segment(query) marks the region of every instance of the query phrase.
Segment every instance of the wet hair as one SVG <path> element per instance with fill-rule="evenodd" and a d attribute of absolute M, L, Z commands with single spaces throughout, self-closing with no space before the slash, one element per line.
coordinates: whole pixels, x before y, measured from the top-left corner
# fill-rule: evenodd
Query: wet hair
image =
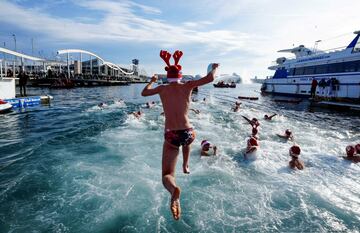
<path fill-rule="evenodd" d="M 296 157 L 296 158 L 300 155 L 301 151 L 301 149 L 298 145 L 294 145 L 290 148 L 289 152 L 292 157 Z"/>
<path fill-rule="evenodd" d="M 289 136 L 292 134 L 291 130 L 290 129 L 286 129 L 285 134 Z"/>

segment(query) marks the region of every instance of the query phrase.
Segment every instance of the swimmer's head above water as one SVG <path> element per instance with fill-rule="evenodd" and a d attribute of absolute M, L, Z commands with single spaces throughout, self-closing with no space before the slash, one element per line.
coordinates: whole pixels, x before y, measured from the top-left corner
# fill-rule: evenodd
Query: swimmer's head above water
<path fill-rule="evenodd" d="M 294 158 L 298 158 L 301 152 L 301 148 L 297 145 L 293 145 L 289 150 L 289 155 Z"/>
<path fill-rule="evenodd" d="M 291 130 L 290 129 L 286 129 L 285 134 L 285 135 L 290 137 L 292 134 Z"/>
<path fill-rule="evenodd" d="M 203 151 L 208 151 L 210 149 L 210 145 L 211 145 L 209 141 L 205 140 L 204 139 L 201 143 L 201 147 Z"/>
<path fill-rule="evenodd" d="M 347 156 L 354 156 L 354 155 L 356 152 L 356 148 L 354 146 L 348 145 L 346 148 L 346 152 Z"/>
<path fill-rule="evenodd" d="M 355 147 L 356 153 L 359 154 L 360 154 L 360 144 L 357 144 Z"/>
<path fill-rule="evenodd" d="M 174 65 L 170 65 L 170 61 L 171 55 L 169 52 L 162 50 L 160 52 L 160 57 L 163 59 L 167 66 L 165 67 L 165 71 L 167 71 L 167 79 L 169 83 L 176 82 L 180 82 L 182 78 L 182 74 L 181 69 L 182 69 L 181 65 L 178 64 L 180 59 L 183 54 L 183 52 L 178 50 L 174 52 L 174 53 L 172 56 L 175 62 Z"/>

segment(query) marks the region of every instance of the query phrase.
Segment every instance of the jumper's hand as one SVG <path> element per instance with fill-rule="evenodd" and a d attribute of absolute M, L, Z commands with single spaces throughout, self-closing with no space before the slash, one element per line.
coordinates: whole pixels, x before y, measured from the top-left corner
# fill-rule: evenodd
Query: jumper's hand
<path fill-rule="evenodd" d="M 213 63 L 212 66 L 213 71 L 214 70 L 218 68 L 220 64 L 218 63 Z"/>
<path fill-rule="evenodd" d="M 157 82 L 158 78 L 157 75 L 153 75 L 151 79 L 152 84 L 153 83 Z"/>

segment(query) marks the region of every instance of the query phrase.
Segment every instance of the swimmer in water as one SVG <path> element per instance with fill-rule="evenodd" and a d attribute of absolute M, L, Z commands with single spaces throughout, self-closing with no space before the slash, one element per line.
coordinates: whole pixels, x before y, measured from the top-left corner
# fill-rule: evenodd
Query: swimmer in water
<path fill-rule="evenodd" d="M 258 131 L 259 130 L 255 127 L 252 128 L 252 133 L 251 137 L 253 137 L 258 140 L 258 135 L 257 137 Z"/>
<path fill-rule="evenodd" d="M 243 103 L 239 102 L 235 102 L 235 106 L 231 109 L 235 112 L 238 112 L 240 109 L 240 105 Z"/>
<path fill-rule="evenodd" d="M 256 128 L 260 126 L 260 124 L 258 120 L 256 119 L 258 118 L 252 118 L 252 120 L 251 120 L 248 118 L 244 116 L 242 116 L 252 127 L 256 127 Z"/>
<path fill-rule="evenodd" d="M 294 139 L 294 137 L 290 129 L 286 129 L 285 134 L 283 135 L 277 134 L 277 136 L 284 139 L 293 141 Z"/>
<path fill-rule="evenodd" d="M 304 163 L 304 162 L 299 159 L 299 154 L 300 156 L 301 151 L 300 147 L 297 145 L 293 145 L 289 150 L 289 154 L 291 158 L 291 161 L 289 163 L 290 168 L 294 169 L 303 170 L 305 168 Z"/>
<path fill-rule="evenodd" d="M 196 114 L 200 114 L 200 110 L 195 109 L 191 108 L 192 109 L 188 109 L 194 112 Z"/>
<path fill-rule="evenodd" d="M 350 161 L 354 163 L 356 163 L 360 162 L 360 144 L 357 144 L 355 147 L 351 145 L 347 146 L 346 148 L 346 152 L 347 156 L 343 156 L 343 158 Z"/>
<path fill-rule="evenodd" d="M 273 117 L 277 115 L 278 114 L 274 114 L 270 116 L 266 115 L 264 117 L 265 120 L 271 121 Z"/>
<path fill-rule="evenodd" d="M 215 155 L 213 156 L 217 155 L 217 147 L 215 145 L 211 145 L 211 143 L 209 141 L 205 140 L 204 139 L 201 143 L 201 151 L 200 155 L 203 156 L 208 156 Z M 213 152 L 211 155 L 210 150 L 210 149 L 214 150 L 211 152 Z"/>
<path fill-rule="evenodd" d="M 142 112 L 140 111 L 136 111 L 138 112 L 134 112 L 130 113 L 131 116 L 132 114 L 135 118 L 140 119 L 142 115 Z"/>
<path fill-rule="evenodd" d="M 107 105 L 104 103 L 99 103 L 98 106 L 102 111 Z"/>
<path fill-rule="evenodd" d="M 153 101 L 151 102 L 147 102 L 146 104 L 146 108 L 150 108 L 149 109 L 155 106 L 155 102 Z"/>
<path fill-rule="evenodd" d="M 247 147 L 244 155 L 245 159 L 248 159 L 250 155 L 251 154 L 255 152 L 259 149 L 259 145 L 257 139 L 254 137 L 250 137 L 247 142 Z"/>
<path fill-rule="evenodd" d="M 175 63 L 174 65 L 170 65 L 171 54 L 166 51 L 160 51 L 160 57 L 166 62 L 167 79 L 170 83 L 167 85 L 162 85 L 152 88 L 152 84 L 157 82 L 157 77 L 153 76 L 149 84 L 146 85 L 142 92 L 142 96 L 151 96 L 159 93 L 163 107 L 165 116 L 165 128 L 162 161 L 162 179 L 164 187 L 168 190 L 171 195 L 170 209 L 175 220 L 179 220 L 181 215 L 180 198 L 180 188 L 176 185 L 175 178 L 175 170 L 180 147 L 182 147 L 183 159 L 183 173 L 190 173 L 188 163 L 190 152 L 190 146 L 195 138 L 195 133 L 190 123 L 188 115 L 190 104 L 192 90 L 197 87 L 212 82 L 214 79 L 218 64 L 213 64 L 209 73 L 204 77 L 198 80 L 195 80 L 184 83 L 181 82 L 182 75 L 181 71 L 181 67 L 178 63 L 183 53 L 180 51 L 176 51 L 173 55 Z"/>
<path fill-rule="evenodd" d="M 206 98 L 203 98 L 203 102 L 206 102 Z"/>

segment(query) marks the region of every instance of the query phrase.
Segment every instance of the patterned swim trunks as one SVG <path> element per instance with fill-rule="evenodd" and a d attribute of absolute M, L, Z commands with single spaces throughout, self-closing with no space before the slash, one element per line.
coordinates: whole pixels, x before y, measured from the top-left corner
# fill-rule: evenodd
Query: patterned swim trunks
<path fill-rule="evenodd" d="M 180 130 L 166 130 L 165 134 L 164 135 L 165 140 L 170 144 L 177 147 L 182 146 L 190 145 L 194 140 L 195 138 L 195 132 L 192 127 L 188 129 Z"/>

